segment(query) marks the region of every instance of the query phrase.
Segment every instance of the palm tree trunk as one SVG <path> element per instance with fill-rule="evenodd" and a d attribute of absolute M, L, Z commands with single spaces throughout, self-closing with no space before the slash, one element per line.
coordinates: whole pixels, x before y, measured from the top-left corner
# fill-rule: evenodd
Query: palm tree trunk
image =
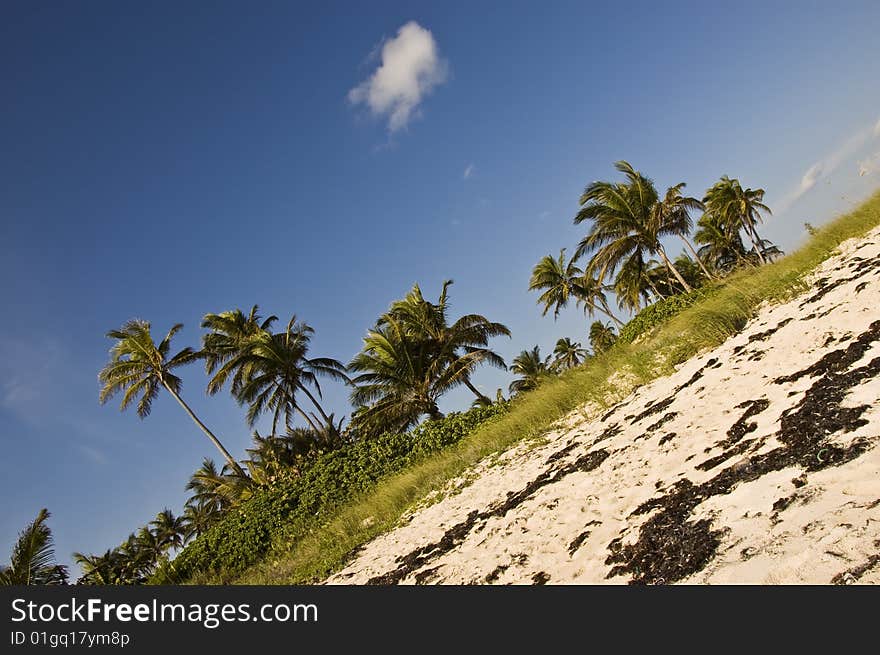
<path fill-rule="evenodd" d="M 669 259 L 662 245 L 659 245 L 658 252 L 663 260 L 668 269 L 672 272 L 679 282 L 687 292 L 694 290 L 687 283 Z"/>
<path fill-rule="evenodd" d="M 219 440 L 201 421 L 194 413 L 177 392 L 174 391 L 168 384 L 163 381 L 163 385 L 185 410 L 190 417 L 208 437 L 221 453 L 231 468 L 243 478 L 247 476 L 241 467 L 238 463 L 225 448 Z"/>
<path fill-rule="evenodd" d="M 682 235 L 680 235 L 681 238 L 699 266 L 703 272 L 706 276 L 709 281 L 715 279 L 714 277 L 703 264 L 696 251 L 690 243 L 688 239 Z"/>
<path fill-rule="evenodd" d="M 761 247 L 759 246 L 760 240 L 754 227 L 751 221 L 748 220 L 744 222 L 745 226 L 745 230 L 754 247 L 760 261 L 763 265 L 767 263 L 761 252 Z"/>
<path fill-rule="evenodd" d="M 608 307 L 607 302 L 603 301 L 601 311 L 607 316 L 615 322 L 619 328 L 623 327 L 625 324 L 621 321 L 612 313 Z"/>
<path fill-rule="evenodd" d="M 475 394 L 477 398 L 483 401 L 488 405 L 491 405 L 492 403 L 491 399 L 490 399 L 482 393 L 471 383 L 469 379 L 465 378 L 464 382 L 465 386 L 469 389 Z"/>
<path fill-rule="evenodd" d="M 645 280 L 653 292 L 655 297 L 655 301 L 665 298 L 659 291 L 648 276 L 646 274 Z"/>

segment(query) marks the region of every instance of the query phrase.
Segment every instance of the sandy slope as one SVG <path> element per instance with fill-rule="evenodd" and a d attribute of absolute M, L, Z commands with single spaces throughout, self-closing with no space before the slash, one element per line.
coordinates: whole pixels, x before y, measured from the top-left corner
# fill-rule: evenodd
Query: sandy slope
<path fill-rule="evenodd" d="M 367 544 L 329 583 L 673 583 L 863 583 L 880 581 L 880 447 L 880 301 L 880 229 L 863 239 L 848 242 L 815 272 L 811 289 L 789 303 L 765 307 L 746 329 L 714 350 L 689 360 L 674 374 L 640 388 L 602 417 L 583 408 L 565 418 L 543 446 L 523 445 L 485 462 L 449 488 L 441 501 L 413 512 L 399 527 Z"/>

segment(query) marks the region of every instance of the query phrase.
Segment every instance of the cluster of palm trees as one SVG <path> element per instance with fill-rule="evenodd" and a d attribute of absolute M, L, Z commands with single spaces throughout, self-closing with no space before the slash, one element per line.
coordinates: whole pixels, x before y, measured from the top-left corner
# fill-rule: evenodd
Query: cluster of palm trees
<path fill-rule="evenodd" d="M 440 420 L 439 399 L 458 386 L 472 391 L 477 406 L 494 402 L 473 383 L 474 373 L 485 364 L 506 370 L 505 361 L 488 346 L 491 338 L 511 335 L 507 327 L 478 314 L 449 318 L 449 291 L 452 281 L 445 281 L 436 302 L 426 299 L 418 284 L 380 316 L 364 338 L 362 348 L 347 365 L 328 357 L 309 357 L 313 329 L 293 315 L 282 330 L 274 330 L 277 316 L 261 317 L 257 306 L 203 316 L 201 346 L 172 353 L 171 342 L 183 324 L 174 325 L 159 343 L 154 340 L 149 321 L 132 320 L 107 334 L 113 341 L 109 361 L 99 373 L 101 404 L 121 393 L 121 409 L 134 405 L 141 419 L 149 415 L 154 400 L 163 390 L 173 397 L 221 453 L 222 467 L 207 457 L 186 486 L 192 494 L 179 517 L 167 509 L 116 548 L 99 555 L 76 554 L 85 581 L 99 583 L 138 583 L 148 578 L 162 561 L 208 528 L 234 506 L 285 476 L 298 475 L 318 454 L 384 431 L 406 431 L 424 418 Z M 520 352 L 509 368 L 517 377 L 508 388 L 512 395 L 535 389 L 543 379 L 583 364 L 589 358 L 610 349 L 623 322 L 610 309 L 607 293 L 614 293 L 619 309 L 634 313 L 648 304 L 721 278 L 740 266 L 760 265 L 782 253 L 757 232 L 762 213 L 769 214 L 761 189 L 744 189 L 738 180 L 722 177 L 700 200 L 684 195 L 684 182 L 671 187 L 661 196 L 651 180 L 623 160 L 615 165 L 625 180 L 617 182 L 596 181 L 585 188 L 574 222 L 590 226 L 570 260 L 564 251 L 543 257 L 533 269 L 528 289 L 538 292 L 544 316 L 552 309 L 554 318 L 572 302 L 595 319 L 588 329 L 590 350 L 570 338 L 559 338 L 551 355 L 543 358 L 538 347 Z M 253 428 L 263 415 L 270 418 L 269 435 L 256 432 L 246 458 L 237 461 L 182 398 L 179 368 L 201 361 L 208 376 L 207 393 L 214 396 L 225 388 L 245 411 L 246 422 Z M 322 379 L 350 385 L 351 419 L 347 426 L 322 406 Z M 666 242 L 673 237 L 681 241 L 685 250 L 676 257 L 669 253 Z M 20 568 L 12 565 L 0 573 L 7 578 Z M 693 235 L 692 212 L 702 212 Z M 47 580 L 62 574 L 41 569 Z"/>
<path fill-rule="evenodd" d="M 702 200 L 684 195 L 685 182 L 671 186 L 662 197 L 652 181 L 624 160 L 614 165 L 626 178 L 620 182 L 596 181 L 587 186 L 580 199 L 580 208 L 574 219 L 575 224 L 587 223 L 589 228 L 570 261 L 566 261 L 564 248 L 557 257 L 544 256 L 534 268 L 528 289 L 542 292 L 538 299 L 545 314 L 553 307 L 555 316 L 571 301 L 583 306 L 585 313 L 606 315 L 620 327 L 622 322 L 609 311 L 606 293 L 614 292 L 620 309 L 635 312 L 649 303 L 678 293 L 691 291 L 702 284 L 722 277 L 738 266 L 761 264 L 779 256 L 782 252 L 758 235 L 757 224 L 761 222 L 761 213 L 771 213 L 763 201 L 764 189 L 743 188 L 738 180 L 725 176 L 708 190 Z M 678 238 L 687 250 L 674 259 L 663 242 L 667 237 Z M 702 211 L 693 240 L 699 248 L 690 241 L 694 225 L 691 212 Z M 744 232 L 752 244 L 751 251 L 745 248 L 742 237 Z M 583 256 L 589 257 L 586 266 L 580 268 L 576 262 Z"/>
<path fill-rule="evenodd" d="M 166 508 L 144 527 L 133 533 L 118 547 L 111 549 L 100 555 L 90 555 L 77 552 L 72 555 L 83 571 L 81 576 L 77 584 L 119 585 L 124 584 L 140 584 L 148 580 L 162 560 L 181 547 L 194 535 L 194 526 L 186 516 L 176 516 Z"/>
<path fill-rule="evenodd" d="M 287 476 L 298 475 L 318 454 L 384 431 L 406 431 L 423 418 L 441 419 L 438 400 L 452 389 L 465 385 L 475 396 L 474 404 L 487 405 L 494 402 L 473 384 L 472 375 L 484 364 L 506 369 L 505 361 L 487 345 L 492 337 L 511 335 L 507 327 L 477 314 L 464 315 L 453 321 L 449 318 L 449 288 L 453 281 L 444 281 L 437 303 L 425 299 L 418 285 L 381 315 L 364 339 L 362 349 L 347 366 L 333 358 L 308 356 L 313 329 L 293 316 L 282 331 L 273 331 L 277 316 L 262 318 L 256 305 L 247 314 L 240 309 L 204 316 L 201 325 L 206 330 L 199 350 L 188 347 L 172 354 L 171 341 L 183 326 L 177 323 L 157 344 L 148 321 L 132 320 L 106 335 L 114 341 L 108 362 L 99 374 L 101 404 L 121 393 L 121 410 L 133 405 L 141 419 L 149 415 L 153 402 L 163 389 L 172 396 L 220 452 L 225 464 L 220 468 L 207 457 L 186 486 L 192 494 L 179 517 L 166 510 L 120 545 L 100 555 L 74 554 L 87 582 L 110 584 L 138 583 L 148 578 L 164 558 L 209 528 L 231 508 L 250 497 L 257 490 Z M 246 422 L 253 428 L 263 415 L 271 417 L 269 435 L 253 432 L 253 445 L 245 459 L 237 461 L 214 433 L 196 415 L 181 395 L 182 380 L 176 373 L 181 366 L 201 360 L 209 377 L 207 392 L 211 396 L 226 388 L 246 412 Z M 351 387 L 350 399 L 355 408 L 348 426 L 322 407 L 321 378 L 341 382 Z M 297 416 L 306 426 L 293 425 Z"/>
<path fill-rule="evenodd" d="M 625 179 L 619 182 L 597 181 L 587 186 L 580 198 L 580 208 L 574 218 L 574 224 L 589 224 L 588 232 L 580 241 L 572 258 L 567 260 L 564 247 L 557 257 L 546 255 L 534 266 L 528 290 L 540 292 L 538 299 L 545 316 L 552 308 L 554 319 L 570 303 L 582 306 L 586 314 L 604 316 L 620 328 L 624 324 L 609 308 L 607 293 L 614 293 L 619 308 L 633 314 L 650 303 L 683 293 L 724 277 L 739 267 L 761 265 L 784 254 L 771 243 L 758 235 L 757 226 L 771 210 L 763 203 L 764 189 L 743 188 L 739 180 L 724 176 L 708 190 L 702 200 L 684 195 L 684 182 L 669 187 L 661 197 L 652 180 L 625 161 L 614 164 Z M 511 393 L 532 389 L 544 378 L 567 368 L 557 363 L 570 361 L 556 353 L 543 360 L 536 345 L 515 358 L 511 369 L 521 377 L 511 384 Z M 595 355 L 606 351 L 617 339 L 612 324 L 594 320 L 589 329 L 590 344 Z M 686 250 L 673 259 L 663 242 L 671 237 L 679 239 Z M 560 339 L 556 350 L 569 348 L 572 341 Z M 693 235 L 694 224 L 691 213 L 702 212 Z M 582 256 L 589 259 L 584 267 L 577 265 Z M 743 233 L 751 244 L 751 250 L 744 247 Z"/>

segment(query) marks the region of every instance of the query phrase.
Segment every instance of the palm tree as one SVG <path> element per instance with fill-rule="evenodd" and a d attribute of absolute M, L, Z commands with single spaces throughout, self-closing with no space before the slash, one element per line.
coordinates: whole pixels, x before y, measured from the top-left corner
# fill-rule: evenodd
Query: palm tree
<path fill-rule="evenodd" d="M 539 346 L 536 345 L 532 350 L 524 350 L 514 358 L 509 370 L 520 377 L 509 384 L 509 390 L 510 394 L 517 394 L 537 388 L 541 381 L 549 375 L 550 371 L 546 360 L 541 358 Z"/>
<path fill-rule="evenodd" d="M 563 247 L 557 259 L 548 254 L 540 260 L 533 270 L 529 285 L 529 291 L 543 291 L 537 302 L 544 305 L 542 315 L 546 315 L 552 306 L 554 310 L 554 320 L 558 317 L 560 310 L 566 306 L 571 298 L 577 303 L 584 303 L 585 312 L 592 314 L 598 310 L 622 326 L 622 323 L 610 312 L 605 295 L 605 288 L 597 279 L 587 276 L 576 264 L 576 259 L 565 262 L 565 251 Z"/>
<path fill-rule="evenodd" d="M 9 566 L 0 568 L 0 586 L 15 585 L 62 585 L 67 584 L 68 575 L 66 566 L 55 564 L 54 542 L 51 530 L 45 523 L 51 514 L 44 508 L 39 511 L 37 516 L 19 535 L 12 552 Z"/>
<path fill-rule="evenodd" d="M 739 263 L 746 262 L 746 251 L 741 239 L 739 230 L 731 231 L 727 229 L 723 217 L 713 212 L 705 212 L 697 222 L 697 230 L 694 237 L 695 242 L 700 245 L 698 252 L 698 258 L 707 262 L 717 271 L 722 274 L 726 274 Z"/>
<path fill-rule="evenodd" d="M 438 398 L 462 382 L 462 377 L 469 373 L 470 361 L 461 362 L 459 358 L 450 363 L 446 356 L 438 357 L 433 343 L 410 333 L 400 321 L 390 317 L 384 317 L 382 324 L 369 331 L 363 342 L 363 347 L 349 365 L 349 370 L 360 373 L 353 380 L 355 387 L 351 393 L 351 402 L 356 406 L 365 408 L 352 415 L 359 428 L 394 430 L 404 430 L 416 423 L 421 416 L 426 414 L 433 420 L 444 418 L 437 405 Z"/>
<path fill-rule="evenodd" d="M 335 359 L 327 358 L 308 358 L 307 354 L 313 329 L 305 323 L 298 322 L 294 314 L 283 333 L 273 334 L 262 331 L 249 339 L 240 358 L 235 358 L 244 371 L 237 400 L 248 405 L 247 420 L 252 427 L 263 412 L 272 410 L 272 434 L 276 433 L 279 420 L 283 414 L 285 426 L 291 428 L 293 412 L 298 413 L 314 430 L 319 431 L 319 426 L 302 408 L 297 397 L 300 392 L 306 396 L 321 415 L 326 425 L 331 420 L 310 390 L 314 389 L 318 397 L 322 397 L 318 376 L 322 376 L 349 383 L 345 366 Z"/>
<path fill-rule="evenodd" d="M 655 300 L 662 297 L 648 274 L 648 268 L 646 263 L 643 259 L 640 252 L 635 252 L 624 260 L 617 273 L 614 280 L 613 288 L 619 307 L 633 313 L 637 312 L 643 305 L 649 304 L 650 295 L 648 291 L 653 292 Z"/>
<path fill-rule="evenodd" d="M 202 337 L 203 345 L 201 354 L 205 361 L 206 372 L 213 375 L 208 384 L 208 392 L 213 395 L 221 389 L 231 374 L 233 377 L 231 392 L 234 396 L 240 393 L 244 379 L 250 371 L 247 360 L 247 346 L 251 339 L 261 334 L 268 333 L 273 322 L 278 318 L 273 315 L 262 321 L 258 313 L 258 306 L 254 305 L 246 317 L 240 309 L 214 314 L 205 314 L 201 326 L 211 331 Z"/>
<path fill-rule="evenodd" d="M 555 346 L 553 354 L 554 355 L 552 367 L 557 370 L 566 370 L 578 366 L 587 358 L 588 354 L 586 350 L 577 342 L 573 342 L 570 338 L 566 337 L 558 340 Z"/>
<path fill-rule="evenodd" d="M 164 387 L 175 399 L 217 448 L 232 468 L 243 475 L 241 468 L 215 435 L 207 428 L 180 396 L 181 379 L 171 372 L 175 369 L 196 360 L 200 356 L 188 347 L 169 358 L 171 339 L 184 325 L 175 324 L 162 341 L 156 346 L 150 332 L 151 324 L 146 321 L 134 319 L 127 322 L 121 329 L 108 332 L 107 336 L 117 341 L 110 350 L 111 360 L 99 373 L 99 380 L 104 384 L 98 399 L 103 405 L 118 392 L 124 391 L 120 410 L 126 409 L 140 394 L 136 412 L 142 419 L 149 415 L 153 400 L 158 396 L 160 388 Z"/>
<path fill-rule="evenodd" d="M 184 518 L 185 531 L 184 536 L 185 542 L 198 537 L 206 531 L 220 517 L 221 513 L 218 508 L 210 503 L 202 503 L 189 501 L 184 507 L 183 520 Z"/>
<path fill-rule="evenodd" d="M 149 524 L 152 529 L 161 550 L 165 551 L 172 548 L 177 549 L 182 547 L 185 534 L 186 534 L 186 522 L 182 516 L 175 516 L 171 510 L 167 508 L 157 514 L 156 518 Z"/>
<path fill-rule="evenodd" d="M 218 512 L 224 511 L 244 496 L 252 483 L 251 479 L 246 475 L 240 475 L 234 472 L 230 473 L 226 466 L 222 471 L 218 471 L 213 459 L 205 458 L 202 465 L 192 476 L 185 489 L 194 493 L 188 502 L 207 506 Z"/>
<path fill-rule="evenodd" d="M 720 180 L 708 190 L 703 201 L 707 210 L 722 220 L 728 233 L 732 235 L 738 233 L 740 229 L 744 230 L 752 243 L 760 263 L 766 263 L 762 250 L 762 242 L 756 230 L 756 224 L 761 221 L 761 212 L 773 213 L 763 202 L 765 191 L 761 189 L 743 189 L 738 179 L 732 179 L 725 175 Z"/>
<path fill-rule="evenodd" d="M 599 321 L 595 321 L 590 327 L 589 336 L 591 347 L 594 353 L 599 354 L 606 352 L 616 341 L 616 336 L 611 326 L 603 324 Z"/>
<path fill-rule="evenodd" d="M 668 188 L 663 200 L 655 205 L 655 215 L 654 219 L 660 226 L 660 235 L 671 235 L 678 236 L 693 256 L 706 278 L 710 280 L 714 278 L 700 260 L 694 247 L 687 237 L 693 229 L 693 221 L 690 215 L 690 211 L 701 211 L 705 209 L 703 203 L 696 198 L 683 196 L 683 190 L 687 184 L 683 182 Z M 676 268 L 681 272 L 680 267 L 676 263 Z"/>
<path fill-rule="evenodd" d="M 109 549 L 102 555 L 91 555 L 78 552 L 73 553 L 74 560 L 81 568 L 82 574 L 76 584 L 110 585 L 123 584 L 120 569 L 120 558 L 116 549 Z"/>
<path fill-rule="evenodd" d="M 660 200 L 652 181 L 637 171 L 626 161 L 619 161 L 614 166 L 627 177 L 627 183 L 594 182 L 586 188 L 580 199 L 581 208 L 574 220 L 576 225 L 587 220 L 591 222 L 590 232 L 580 241 L 575 257 L 593 253 L 585 272 L 592 277 L 595 273 L 600 281 L 613 272 L 636 252 L 641 256 L 658 254 L 664 263 L 687 291 L 691 290 L 668 256 L 660 240 L 663 235 L 676 233 L 682 227 L 674 223 L 664 223 L 661 219 L 665 213 L 657 208 Z"/>
<path fill-rule="evenodd" d="M 357 430 L 406 429 L 426 414 L 433 420 L 443 417 L 436 403 L 443 394 L 460 385 L 467 386 L 481 404 L 491 404 L 491 400 L 473 385 L 471 378 L 476 368 L 486 363 L 501 368 L 506 368 L 504 360 L 487 346 L 489 341 L 494 336 L 511 336 L 508 327 L 477 314 L 464 315 L 450 325 L 448 317 L 448 289 L 453 281 L 447 280 L 443 284 L 438 303 L 426 301 L 417 283 L 402 300 L 395 301 L 366 336 L 362 350 L 352 361 L 348 368 L 360 374 L 352 381 L 356 385 L 351 395 L 352 402 L 360 408 L 352 416 L 352 423 Z"/>
<path fill-rule="evenodd" d="M 424 299 L 419 285 L 415 284 L 405 298 L 394 302 L 386 313 L 378 320 L 380 326 L 387 316 L 393 318 L 401 323 L 411 335 L 433 343 L 434 357 L 443 356 L 450 364 L 465 354 L 469 355 L 470 369 L 462 378 L 462 382 L 482 403 L 491 405 L 492 401 L 475 387 L 469 378 L 476 368 L 485 363 L 500 369 L 507 369 L 504 359 L 487 347 L 489 339 L 499 336 L 511 336 L 510 330 L 503 324 L 491 321 L 484 316 L 477 314 L 464 315 L 449 326 L 448 319 L 448 288 L 453 284 L 453 280 L 444 280 L 437 304 Z"/>

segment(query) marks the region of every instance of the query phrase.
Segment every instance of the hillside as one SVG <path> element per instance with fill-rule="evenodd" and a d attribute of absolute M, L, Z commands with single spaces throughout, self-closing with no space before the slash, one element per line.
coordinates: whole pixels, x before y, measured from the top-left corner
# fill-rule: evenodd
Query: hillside
<path fill-rule="evenodd" d="M 412 510 L 391 529 L 358 549 L 328 582 L 349 584 L 594 583 L 860 583 L 880 581 L 880 448 L 880 401 L 880 228 L 863 237 L 846 241 L 808 277 L 799 294 L 780 304 L 763 303 L 746 325 L 715 347 L 698 352 L 670 374 L 641 385 L 608 410 L 587 402 L 568 414 L 541 438 L 523 441 L 499 455 L 487 457 Z"/>

